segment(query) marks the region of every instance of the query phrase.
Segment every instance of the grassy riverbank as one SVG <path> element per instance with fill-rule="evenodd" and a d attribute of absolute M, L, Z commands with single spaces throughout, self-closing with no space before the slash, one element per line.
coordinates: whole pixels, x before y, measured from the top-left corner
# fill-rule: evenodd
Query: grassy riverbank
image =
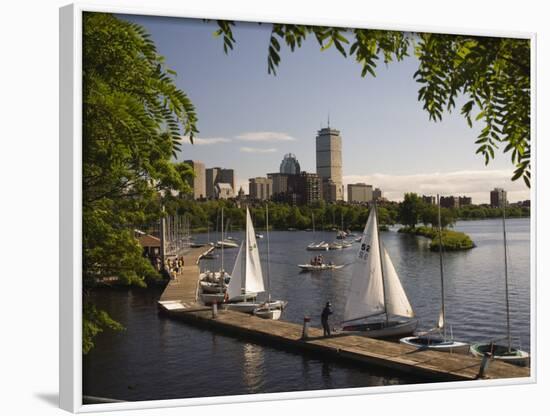
<path fill-rule="evenodd" d="M 467 234 L 447 229 L 442 229 L 442 242 L 443 250 L 448 251 L 468 250 L 475 247 L 475 245 L 471 239 Z M 422 227 L 404 227 L 398 230 L 399 232 L 423 236 L 431 239 L 430 250 L 435 251 L 439 250 L 439 237 L 437 229 L 432 227 L 420 226 Z"/>

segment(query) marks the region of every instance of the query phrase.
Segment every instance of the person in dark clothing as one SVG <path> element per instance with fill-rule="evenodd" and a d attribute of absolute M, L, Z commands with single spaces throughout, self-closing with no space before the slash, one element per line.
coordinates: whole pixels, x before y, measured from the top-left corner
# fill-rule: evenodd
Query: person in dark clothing
<path fill-rule="evenodd" d="M 323 335 L 325 336 L 329 336 L 331 335 L 328 321 L 329 315 L 333 314 L 331 307 L 331 303 L 327 302 L 322 312 L 321 316 L 321 320 L 323 328 Z"/>

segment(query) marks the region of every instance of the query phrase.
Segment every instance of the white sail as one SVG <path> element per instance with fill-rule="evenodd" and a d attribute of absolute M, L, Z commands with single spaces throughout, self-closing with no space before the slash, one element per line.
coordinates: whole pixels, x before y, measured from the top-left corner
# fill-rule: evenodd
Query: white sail
<path fill-rule="evenodd" d="M 380 254 L 377 227 L 377 221 L 373 210 L 371 210 L 363 234 L 361 241 L 361 246 L 356 256 L 352 272 L 352 280 L 346 304 L 344 315 L 344 321 L 349 321 L 379 314 L 384 313 L 384 292 L 380 259 Z"/>
<path fill-rule="evenodd" d="M 443 309 L 441 308 L 437 325 L 437 328 L 443 328 L 445 324 L 443 316 Z"/>
<path fill-rule="evenodd" d="M 413 318 L 414 314 L 413 309 L 409 301 L 388 253 L 384 247 L 383 252 L 384 254 L 383 261 L 386 295 L 386 312 L 389 314 Z"/>
<path fill-rule="evenodd" d="M 259 250 L 256 241 L 255 232 L 248 207 L 246 213 L 247 218 L 246 229 L 246 249 L 245 282 L 245 288 L 246 292 L 253 292 L 257 293 L 264 292 L 264 286 L 263 277 L 259 254 Z"/>
<path fill-rule="evenodd" d="M 243 243 L 241 243 L 239 251 L 232 271 L 231 278 L 226 290 L 227 296 L 229 300 L 241 295 L 241 290 L 243 286 L 242 265 L 242 261 Z"/>

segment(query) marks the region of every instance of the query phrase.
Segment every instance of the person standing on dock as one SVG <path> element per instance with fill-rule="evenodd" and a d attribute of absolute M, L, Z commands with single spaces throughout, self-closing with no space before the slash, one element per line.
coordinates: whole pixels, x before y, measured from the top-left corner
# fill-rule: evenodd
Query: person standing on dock
<path fill-rule="evenodd" d="M 322 312 L 321 316 L 321 320 L 323 328 L 323 336 L 329 336 L 331 335 L 330 331 L 330 327 L 328 321 L 329 315 L 333 314 L 331 307 L 331 303 L 327 302 Z"/>

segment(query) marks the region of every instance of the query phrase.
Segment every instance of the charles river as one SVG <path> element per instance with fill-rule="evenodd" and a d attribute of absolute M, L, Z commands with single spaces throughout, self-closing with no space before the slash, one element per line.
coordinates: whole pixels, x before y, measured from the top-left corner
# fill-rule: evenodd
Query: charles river
<path fill-rule="evenodd" d="M 127 328 L 121 332 L 106 332 L 97 337 L 96 346 L 84 359 L 83 394 L 130 401 L 342 388 L 418 383 L 423 380 L 376 368 L 359 368 L 332 361 L 252 343 L 194 327 L 159 316 L 156 304 L 162 289 L 100 289 L 95 294 L 96 302 Z M 503 339 L 506 334 L 506 325 L 502 220 L 495 219 L 456 223 L 455 229 L 469 234 L 478 247 L 464 252 L 444 253 L 447 322 L 451 325 L 455 339 L 473 342 Z M 273 298 L 289 300 L 281 319 L 301 323 L 305 315 L 311 315 L 313 326 L 320 326 L 320 313 L 325 302 L 329 299 L 333 305 L 332 325 L 338 327 L 342 317 L 351 276 L 351 265 L 359 243 L 347 249 L 322 253 L 326 259 L 346 266 L 339 270 L 316 273 L 301 273 L 296 265 L 307 262 L 316 252 L 309 252 L 304 249 L 313 240 L 334 241 L 335 232 L 290 232 L 270 232 L 270 273 Z M 440 278 L 438 253 L 429 251 L 429 240 L 421 237 L 399 234 L 395 228 L 381 235 L 420 322 L 418 330 L 433 328 L 437 319 L 440 306 Z M 530 351 L 530 219 L 509 219 L 507 223 L 511 321 L 514 346 Z M 225 269 L 231 272 L 238 249 L 226 249 L 225 254 Z M 216 269 L 220 264 L 219 259 L 201 261 L 201 268 Z M 265 253 L 266 238 L 258 240 L 261 252 Z M 231 235 L 240 242 L 244 234 L 236 232 Z M 206 241 L 206 236 L 197 234 L 196 241 Z"/>

